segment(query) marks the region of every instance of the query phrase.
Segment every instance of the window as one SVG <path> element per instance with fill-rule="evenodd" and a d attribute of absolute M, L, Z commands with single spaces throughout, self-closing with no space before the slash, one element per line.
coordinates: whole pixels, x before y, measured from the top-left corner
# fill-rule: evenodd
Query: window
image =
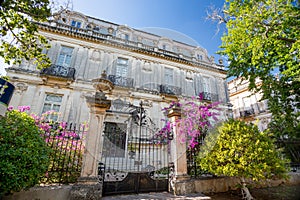
<path fill-rule="evenodd" d="M 169 85 L 173 85 L 173 69 L 167 68 L 165 68 L 164 78 L 165 80 L 165 84 Z"/>
<path fill-rule="evenodd" d="M 109 122 L 105 122 L 104 136 L 103 149 L 103 156 L 106 157 L 123 157 L 125 156 L 126 138 L 126 134 L 127 128 L 126 124 L 117 123 Z"/>
<path fill-rule="evenodd" d="M 59 112 L 61 105 L 62 100 L 62 96 L 60 95 L 51 94 L 47 94 L 45 99 L 44 101 L 43 110 L 42 108 L 42 113 L 53 110 L 53 111 L 58 112 Z M 57 115 L 50 115 L 49 118 L 50 119 L 54 121 L 56 121 L 58 117 Z"/>
<path fill-rule="evenodd" d="M 243 97 L 243 102 L 245 109 L 249 109 L 251 106 L 251 101 L 249 97 L 245 97 L 244 99 Z"/>
<path fill-rule="evenodd" d="M 81 22 L 73 20 L 71 22 L 71 26 L 78 28 L 82 27 L 81 26 Z"/>
<path fill-rule="evenodd" d="M 127 77 L 128 71 L 128 59 L 120 58 L 117 59 L 116 72 L 116 76 Z"/>
<path fill-rule="evenodd" d="M 121 34 L 121 38 L 125 40 L 129 40 L 129 35 L 127 34 Z"/>
<path fill-rule="evenodd" d="M 86 29 L 91 30 L 92 28 L 92 27 L 89 23 L 86 27 Z"/>
<path fill-rule="evenodd" d="M 95 26 L 93 29 L 94 31 L 99 32 L 100 30 L 99 26 Z"/>
<path fill-rule="evenodd" d="M 71 61 L 72 56 L 73 48 L 70 47 L 62 46 L 61 50 L 59 54 L 58 60 L 57 61 L 57 65 L 66 67 L 70 67 Z"/>
<path fill-rule="evenodd" d="M 202 55 L 198 54 L 197 55 L 197 59 L 199 60 L 203 60 L 203 59 Z"/>
<path fill-rule="evenodd" d="M 203 88 L 203 92 L 206 93 L 210 93 L 210 86 L 209 81 L 210 81 L 208 77 L 204 77 Z"/>

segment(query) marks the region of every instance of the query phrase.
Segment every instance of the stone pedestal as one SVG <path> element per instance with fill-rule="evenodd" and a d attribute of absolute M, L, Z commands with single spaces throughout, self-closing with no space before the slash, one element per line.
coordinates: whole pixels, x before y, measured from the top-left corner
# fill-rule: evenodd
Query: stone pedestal
<path fill-rule="evenodd" d="M 97 177 L 80 177 L 78 180 L 77 184 L 73 185 L 71 190 L 70 199 L 73 200 L 100 200 L 102 196 L 102 183 L 99 182 Z"/>
<path fill-rule="evenodd" d="M 103 129 L 104 120 L 107 108 L 108 110 L 111 105 L 111 101 L 106 98 L 104 93 L 101 91 L 96 93 L 93 97 L 86 97 L 87 103 L 90 109 L 90 114 L 89 129 L 86 138 L 86 143 L 83 160 L 81 175 L 77 183 L 73 187 L 71 191 L 71 200 L 96 200 L 101 199 L 102 195 L 102 183 L 99 179 L 98 174 L 98 164 L 101 158 L 100 152 L 101 152 L 103 141 L 102 135 Z"/>

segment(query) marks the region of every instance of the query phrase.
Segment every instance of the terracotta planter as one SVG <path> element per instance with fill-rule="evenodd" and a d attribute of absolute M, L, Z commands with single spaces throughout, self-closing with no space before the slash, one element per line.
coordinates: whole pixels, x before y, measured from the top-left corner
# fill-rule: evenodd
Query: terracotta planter
<path fill-rule="evenodd" d="M 0 115 L 4 116 L 6 111 L 7 111 L 7 108 L 13 94 L 14 89 L 15 89 L 14 85 L 13 85 L 5 80 L 1 78 L 0 79 Z"/>

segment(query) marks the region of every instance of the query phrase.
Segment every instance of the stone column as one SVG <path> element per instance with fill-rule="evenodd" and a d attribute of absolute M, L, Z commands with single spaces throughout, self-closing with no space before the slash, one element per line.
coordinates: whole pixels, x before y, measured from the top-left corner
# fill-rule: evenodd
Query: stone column
<path fill-rule="evenodd" d="M 171 160 L 174 164 L 175 171 L 174 171 L 176 178 L 177 179 L 183 177 L 187 177 L 187 158 L 186 153 L 187 147 L 185 140 L 184 135 L 180 135 L 179 132 L 179 126 L 177 123 L 173 128 L 174 137 L 172 141 L 171 142 Z M 181 117 L 181 112 L 180 108 L 174 108 L 169 111 L 169 112 L 167 116 L 173 124 Z"/>
<path fill-rule="evenodd" d="M 80 177 L 77 184 L 73 186 L 71 193 L 71 200 L 91 200 L 89 199 L 96 200 L 101 199 L 102 195 L 102 183 L 98 179 L 98 164 L 100 159 L 100 155 L 102 140 L 102 132 L 106 110 L 110 108 L 111 102 L 110 100 L 107 100 L 104 93 L 100 91 L 101 92 L 96 92 L 95 96 L 91 97 L 86 97 L 87 103 L 89 107 L 90 111 L 90 115 L 89 128 L 86 138 L 86 143 L 85 148 L 82 168 Z"/>
<path fill-rule="evenodd" d="M 187 172 L 187 154 L 186 156 L 187 146 L 185 140 L 185 135 L 179 133 L 179 127 L 178 123 L 175 124 L 177 125 L 173 127 L 173 140 L 171 140 L 170 149 L 170 159 L 173 166 L 174 166 L 173 173 L 170 178 L 170 191 L 177 195 L 178 194 L 185 194 L 190 193 L 194 191 L 194 185 L 187 181 L 187 180 L 191 179 Z M 174 109 L 170 109 L 167 116 L 173 124 L 181 117 L 181 112 L 180 108 L 172 108 Z"/>

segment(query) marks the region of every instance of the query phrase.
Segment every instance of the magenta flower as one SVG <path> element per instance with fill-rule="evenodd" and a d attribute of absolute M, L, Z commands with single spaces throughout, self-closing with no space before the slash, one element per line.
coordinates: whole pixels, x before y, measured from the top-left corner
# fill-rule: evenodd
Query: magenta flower
<path fill-rule="evenodd" d="M 215 102 L 210 104 L 202 103 L 203 97 L 202 92 L 197 98 L 193 97 L 189 100 L 185 100 L 184 103 L 173 102 L 167 107 L 162 110 L 167 113 L 171 109 L 177 107 L 181 108 L 182 115 L 181 118 L 176 121 L 173 126 L 170 122 L 166 122 L 165 126 L 158 132 L 157 137 L 163 138 L 169 132 L 167 131 L 172 131 L 172 127 L 177 124 L 179 127 L 179 134 L 178 139 L 182 142 L 188 142 L 188 146 L 191 148 L 196 148 L 198 145 L 197 139 L 204 133 L 206 132 L 207 128 L 211 127 L 210 121 L 218 121 L 217 116 L 220 114 L 217 111 L 221 110 L 218 107 L 219 103 Z"/>

